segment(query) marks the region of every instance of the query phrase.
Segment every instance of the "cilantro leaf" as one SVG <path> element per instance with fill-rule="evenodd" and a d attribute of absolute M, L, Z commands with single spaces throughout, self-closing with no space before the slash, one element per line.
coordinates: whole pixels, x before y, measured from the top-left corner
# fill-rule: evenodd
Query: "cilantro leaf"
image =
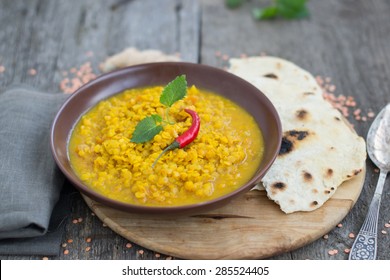
<path fill-rule="evenodd" d="M 162 125 L 159 124 L 162 120 L 161 116 L 157 115 L 153 115 L 146 117 L 140 121 L 137 125 L 130 141 L 136 143 L 143 143 L 149 141 L 163 129 Z"/>
<path fill-rule="evenodd" d="M 170 107 L 177 101 L 184 98 L 187 92 L 187 83 L 185 74 L 177 77 L 172 81 L 165 86 L 162 93 L 160 97 L 160 103 L 169 107 Z"/>

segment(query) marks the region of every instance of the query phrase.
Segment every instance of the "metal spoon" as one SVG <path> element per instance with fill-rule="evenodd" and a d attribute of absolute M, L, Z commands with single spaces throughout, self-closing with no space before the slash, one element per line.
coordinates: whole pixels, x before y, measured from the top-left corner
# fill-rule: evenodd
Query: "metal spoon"
<path fill-rule="evenodd" d="M 379 211 L 382 193 L 387 174 L 390 170 L 390 102 L 386 107 L 381 110 L 372 124 L 368 132 L 367 139 L 367 148 L 368 154 L 372 161 L 380 170 L 380 174 L 372 201 L 369 207 L 368 213 L 351 249 L 349 257 L 350 260 L 372 260 L 376 259 L 377 249 L 377 228 Z"/>

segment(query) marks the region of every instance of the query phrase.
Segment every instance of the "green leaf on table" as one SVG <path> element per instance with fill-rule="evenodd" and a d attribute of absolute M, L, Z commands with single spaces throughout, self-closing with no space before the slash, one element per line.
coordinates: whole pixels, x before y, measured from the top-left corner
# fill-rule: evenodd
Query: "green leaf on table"
<path fill-rule="evenodd" d="M 172 81 L 166 85 L 160 97 L 160 103 L 169 107 L 170 107 L 177 101 L 184 98 L 186 96 L 187 90 L 187 83 L 185 74 L 177 77 Z"/>
<path fill-rule="evenodd" d="M 257 8 L 252 11 L 254 18 L 260 20 L 264 20 L 271 19 L 275 18 L 279 16 L 288 19 L 294 19 L 306 17 L 310 14 L 306 6 L 307 0 L 274 0 L 274 4 L 270 6 L 263 8 Z"/>
<path fill-rule="evenodd" d="M 229 8 L 233 8 L 231 9 L 237 8 L 243 4 L 244 0 L 225 0 L 225 5 Z"/>
<path fill-rule="evenodd" d="M 259 8 L 253 9 L 253 14 L 254 18 L 259 20 L 266 19 L 271 19 L 276 17 L 278 12 L 277 11 L 277 7 L 275 6 L 271 6 L 263 9 Z"/>
<path fill-rule="evenodd" d="M 154 136 L 158 134 L 163 128 L 161 124 L 159 124 L 162 120 L 161 116 L 157 115 L 152 115 L 147 117 L 146 117 L 140 121 L 137 125 L 130 141 L 136 143 L 143 143 L 148 141 L 154 138 Z"/>
<path fill-rule="evenodd" d="M 306 4 L 307 0 L 277 0 L 276 2 L 278 13 L 281 16 L 288 19 L 300 18 L 308 16 L 308 10 L 306 6 Z"/>

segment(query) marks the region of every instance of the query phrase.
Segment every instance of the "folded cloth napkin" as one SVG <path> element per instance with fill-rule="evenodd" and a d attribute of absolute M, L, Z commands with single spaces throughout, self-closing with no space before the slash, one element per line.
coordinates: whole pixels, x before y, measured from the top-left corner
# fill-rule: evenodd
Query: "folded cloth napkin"
<path fill-rule="evenodd" d="M 25 86 L 13 86 L 0 93 L 0 212 L 0 254 L 14 253 L 7 244 L 22 243 L 29 242 L 28 238 L 46 235 L 49 229 L 50 220 L 58 222 L 59 218 L 52 215 L 54 207 L 59 199 L 62 187 L 64 183 L 64 178 L 54 162 L 50 149 L 50 128 L 56 113 L 68 96 L 61 94 L 51 94 L 39 92 Z M 34 238 L 33 243 L 39 242 Z M 33 254 L 37 251 L 31 250 Z M 59 251 L 59 246 L 55 249 Z"/>

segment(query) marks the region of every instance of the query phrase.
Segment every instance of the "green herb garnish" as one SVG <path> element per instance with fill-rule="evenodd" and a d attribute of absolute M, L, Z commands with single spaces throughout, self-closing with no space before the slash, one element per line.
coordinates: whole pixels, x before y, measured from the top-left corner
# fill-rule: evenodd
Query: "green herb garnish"
<path fill-rule="evenodd" d="M 308 0 L 273 0 L 271 5 L 263 8 L 256 8 L 252 10 L 253 17 L 258 20 L 267 20 L 276 18 L 281 17 L 287 19 L 297 19 L 307 17 L 309 14 L 309 12 L 306 5 Z M 226 6 L 230 8 L 236 8 L 242 5 L 246 0 L 225 0 Z"/>
<path fill-rule="evenodd" d="M 309 13 L 306 4 L 307 0 L 274 0 L 274 4 L 263 9 L 259 8 L 253 10 L 253 14 L 255 18 L 260 20 L 263 19 L 272 19 L 278 16 L 282 17 L 286 19 L 294 19 L 306 17 L 310 14 Z"/>
<path fill-rule="evenodd" d="M 185 74 L 177 77 L 172 81 L 165 86 L 160 97 L 160 103 L 167 106 L 167 111 L 165 120 L 159 115 L 156 114 L 146 117 L 140 121 L 137 125 L 130 141 L 136 143 L 144 143 L 148 141 L 153 139 L 155 135 L 162 131 L 163 127 L 163 123 L 171 123 L 168 118 L 169 114 L 169 108 L 176 102 L 182 99 L 186 96 L 187 90 L 187 83 Z"/>

